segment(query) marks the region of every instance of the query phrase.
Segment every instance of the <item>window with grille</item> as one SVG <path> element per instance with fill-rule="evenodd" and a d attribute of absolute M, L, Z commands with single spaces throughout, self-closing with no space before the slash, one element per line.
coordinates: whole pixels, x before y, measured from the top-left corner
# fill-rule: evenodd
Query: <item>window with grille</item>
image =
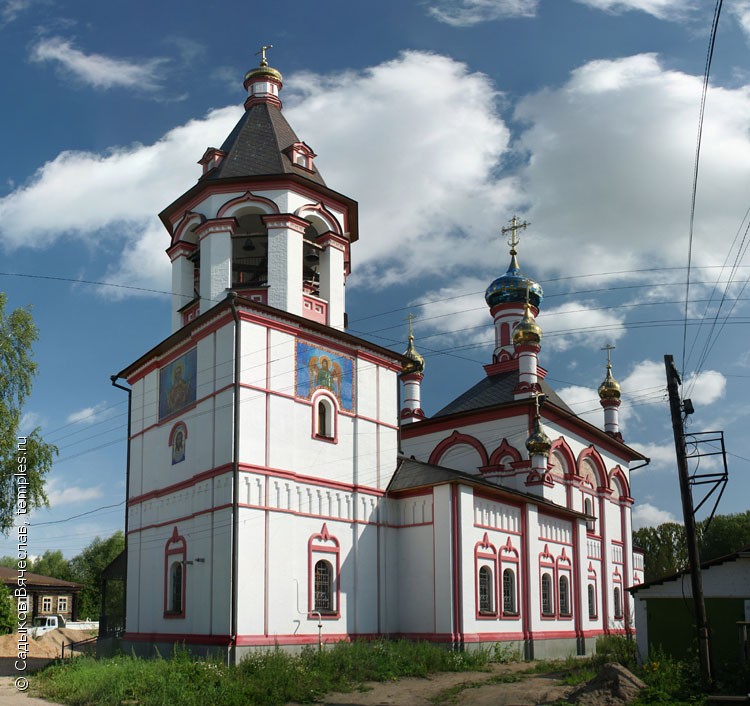
<path fill-rule="evenodd" d="M 571 613 L 570 601 L 569 580 L 567 576 L 564 575 L 559 577 L 559 609 L 560 615 L 569 616 Z"/>
<path fill-rule="evenodd" d="M 44 596 L 42 599 L 42 612 L 48 613 L 52 611 L 52 596 Z"/>
<path fill-rule="evenodd" d="M 542 615 L 547 616 L 553 615 L 552 588 L 552 579 L 549 573 L 543 573 L 541 581 Z"/>
<path fill-rule="evenodd" d="M 68 597 L 58 597 L 57 608 L 58 612 L 63 613 L 68 611 Z"/>
<path fill-rule="evenodd" d="M 331 564 L 324 560 L 320 560 L 315 564 L 314 573 L 314 610 L 322 612 L 330 612 L 334 610 L 332 596 L 333 580 Z"/>
<path fill-rule="evenodd" d="M 516 580 L 514 571 L 507 567 L 503 572 L 503 612 L 506 614 L 517 614 L 516 597 Z"/>
<path fill-rule="evenodd" d="M 493 592 L 492 585 L 492 572 L 490 568 L 486 566 L 482 566 L 479 570 L 479 612 L 489 613 L 493 611 L 493 603 L 492 596 Z"/>

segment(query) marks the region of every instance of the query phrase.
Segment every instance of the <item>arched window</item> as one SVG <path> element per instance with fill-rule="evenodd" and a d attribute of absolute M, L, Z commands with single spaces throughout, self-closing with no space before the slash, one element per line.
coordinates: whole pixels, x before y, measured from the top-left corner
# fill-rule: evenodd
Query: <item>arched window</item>
<path fill-rule="evenodd" d="M 183 613 L 183 566 L 181 561 L 174 561 L 170 567 L 169 580 L 169 612 L 177 614 Z"/>
<path fill-rule="evenodd" d="M 543 573 L 541 579 L 541 591 L 542 615 L 547 616 L 553 615 L 552 588 L 552 579 L 550 573 Z"/>
<path fill-rule="evenodd" d="M 325 437 L 330 436 L 327 417 L 328 417 L 328 412 L 327 407 L 324 401 L 321 399 L 318 403 L 318 408 L 317 431 L 318 435 Z"/>
<path fill-rule="evenodd" d="M 622 596 L 620 587 L 616 586 L 614 589 L 614 615 L 615 619 L 622 619 L 623 615 Z"/>
<path fill-rule="evenodd" d="M 591 516 L 595 516 L 592 498 L 586 497 L 584 500 L 584 514 Z M 594 532 L 596 523 L 594 519 L 586 520 L 587 531 Z"/>
<path fill-rule="evenodd" d="M 559 577 L 559 609 L 560 615 L 569 616 L 571 613 L 570 600 L 569 581 L 568 576 L 564 575 Z"/>
<path fill-rule="evenodd" d="M 333 608 L 333 571 L 330 563 L 324 560 L 320 560 L 315 564 L 314 571 L 314 610 L 322 612 L 331 612 Z"/>
<path fill-rule="evenodd" d="M 479 581 L 479 611 L 483 613 L 491 613 L 493 610 L 493 589 L 492 570 L 487 566 L 482 566 L 479 570 L 478 583 Z"/>
<path fill-rule="evenodd" d="M 517 614 L 516 595 L 516 579 L 514 571 L 507 567 L 503 572 L 503 614 Z"/>
<path fill-rule="evenodd" d="M 588 596 L 588 614 L 590 619 L 595 619 L 597 615 L 596 595 L 595 588 L 593 584 L 589 583 L 587 588 Z"/>

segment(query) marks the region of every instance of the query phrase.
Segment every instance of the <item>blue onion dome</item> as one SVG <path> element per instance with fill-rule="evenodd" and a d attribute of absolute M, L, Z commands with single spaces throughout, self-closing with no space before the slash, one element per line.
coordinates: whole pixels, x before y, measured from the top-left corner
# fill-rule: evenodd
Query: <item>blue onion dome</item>
<path fill-rule="evenodd" d="M 485 297 L 488 306 L 493 307 L 499 304 L 510 303 L 518 303 L 522 304 L 526 302 L 527 285 L 529 289 L 529 303 L 539 309 L 543 298 L 543 290 L 540 284 L 526 277 L 519 268 L 515 250 L 511 250 L 511 259 L 509 267 L 505 274 L 493 281 L 486 290 Z"/>

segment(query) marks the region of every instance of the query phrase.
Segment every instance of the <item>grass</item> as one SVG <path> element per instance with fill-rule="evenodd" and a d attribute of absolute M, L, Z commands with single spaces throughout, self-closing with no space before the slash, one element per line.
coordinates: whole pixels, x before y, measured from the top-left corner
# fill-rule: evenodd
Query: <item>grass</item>
<path fill-rule="evenodd" d="M 123 655 L 101 660 L 81 657 L 51 665 L 37 674 L 33 681 L 34 690 L 44 697 L 76 706 L 98 704 L 102 706 L 179 704 L 183 706 L 245 706 L 249 703 L 275 705 L 290 702 L 311 703 L 329 691 L 351 691 L 366 681 L 385 681 L 407 676 L 425 676 L 433 672 L 478 670 L 486 668 L 489 658 L 488 652 L 454 652 L 429 643 L 398 641 L 376 641 L 370 642 L 340 643 L 320 652 L 312 647 L 295 656 L 279 649 L 252 654 L 235 667 L 228 667 L 220 663 L 195 658 L 182 649 L 168 659 L 147 659 Z"/>

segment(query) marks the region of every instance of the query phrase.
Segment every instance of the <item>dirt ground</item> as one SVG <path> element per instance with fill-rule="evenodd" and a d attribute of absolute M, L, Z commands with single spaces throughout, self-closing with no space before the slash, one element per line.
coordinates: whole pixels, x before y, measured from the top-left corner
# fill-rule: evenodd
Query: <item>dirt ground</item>
<path fill-rule="evenodd" d="M 35 658 L 51 658 L 60 657 L 63 643 L 66 645 L 86 639 L 92 635 L 85 631 L 65 629 L 58 629 L 48 632 L 38 639 L 28 639 L 28 656 Z M 16 657 L 18 652 L 18 636 L 15 632 L 11 634 L 0 636 L 0 657 Z"/>
<path fill-rule="evenodd" d="M 495 664 L 486 672 L 441 673 L 425 678 L 408 678 L 386 683 L 367 683 L 367 691 L 328 695 L 320 702 L 326 706 L 434 706 L 435 702 L 453 706 L 536 706 L 555 702 L 559 699 L 565 699 L 575 688 L 562 684 L 552 676 L 524 675 L 520 673 L 530 668 L 528 664 L 516 663 L 512 664 Z"/>

